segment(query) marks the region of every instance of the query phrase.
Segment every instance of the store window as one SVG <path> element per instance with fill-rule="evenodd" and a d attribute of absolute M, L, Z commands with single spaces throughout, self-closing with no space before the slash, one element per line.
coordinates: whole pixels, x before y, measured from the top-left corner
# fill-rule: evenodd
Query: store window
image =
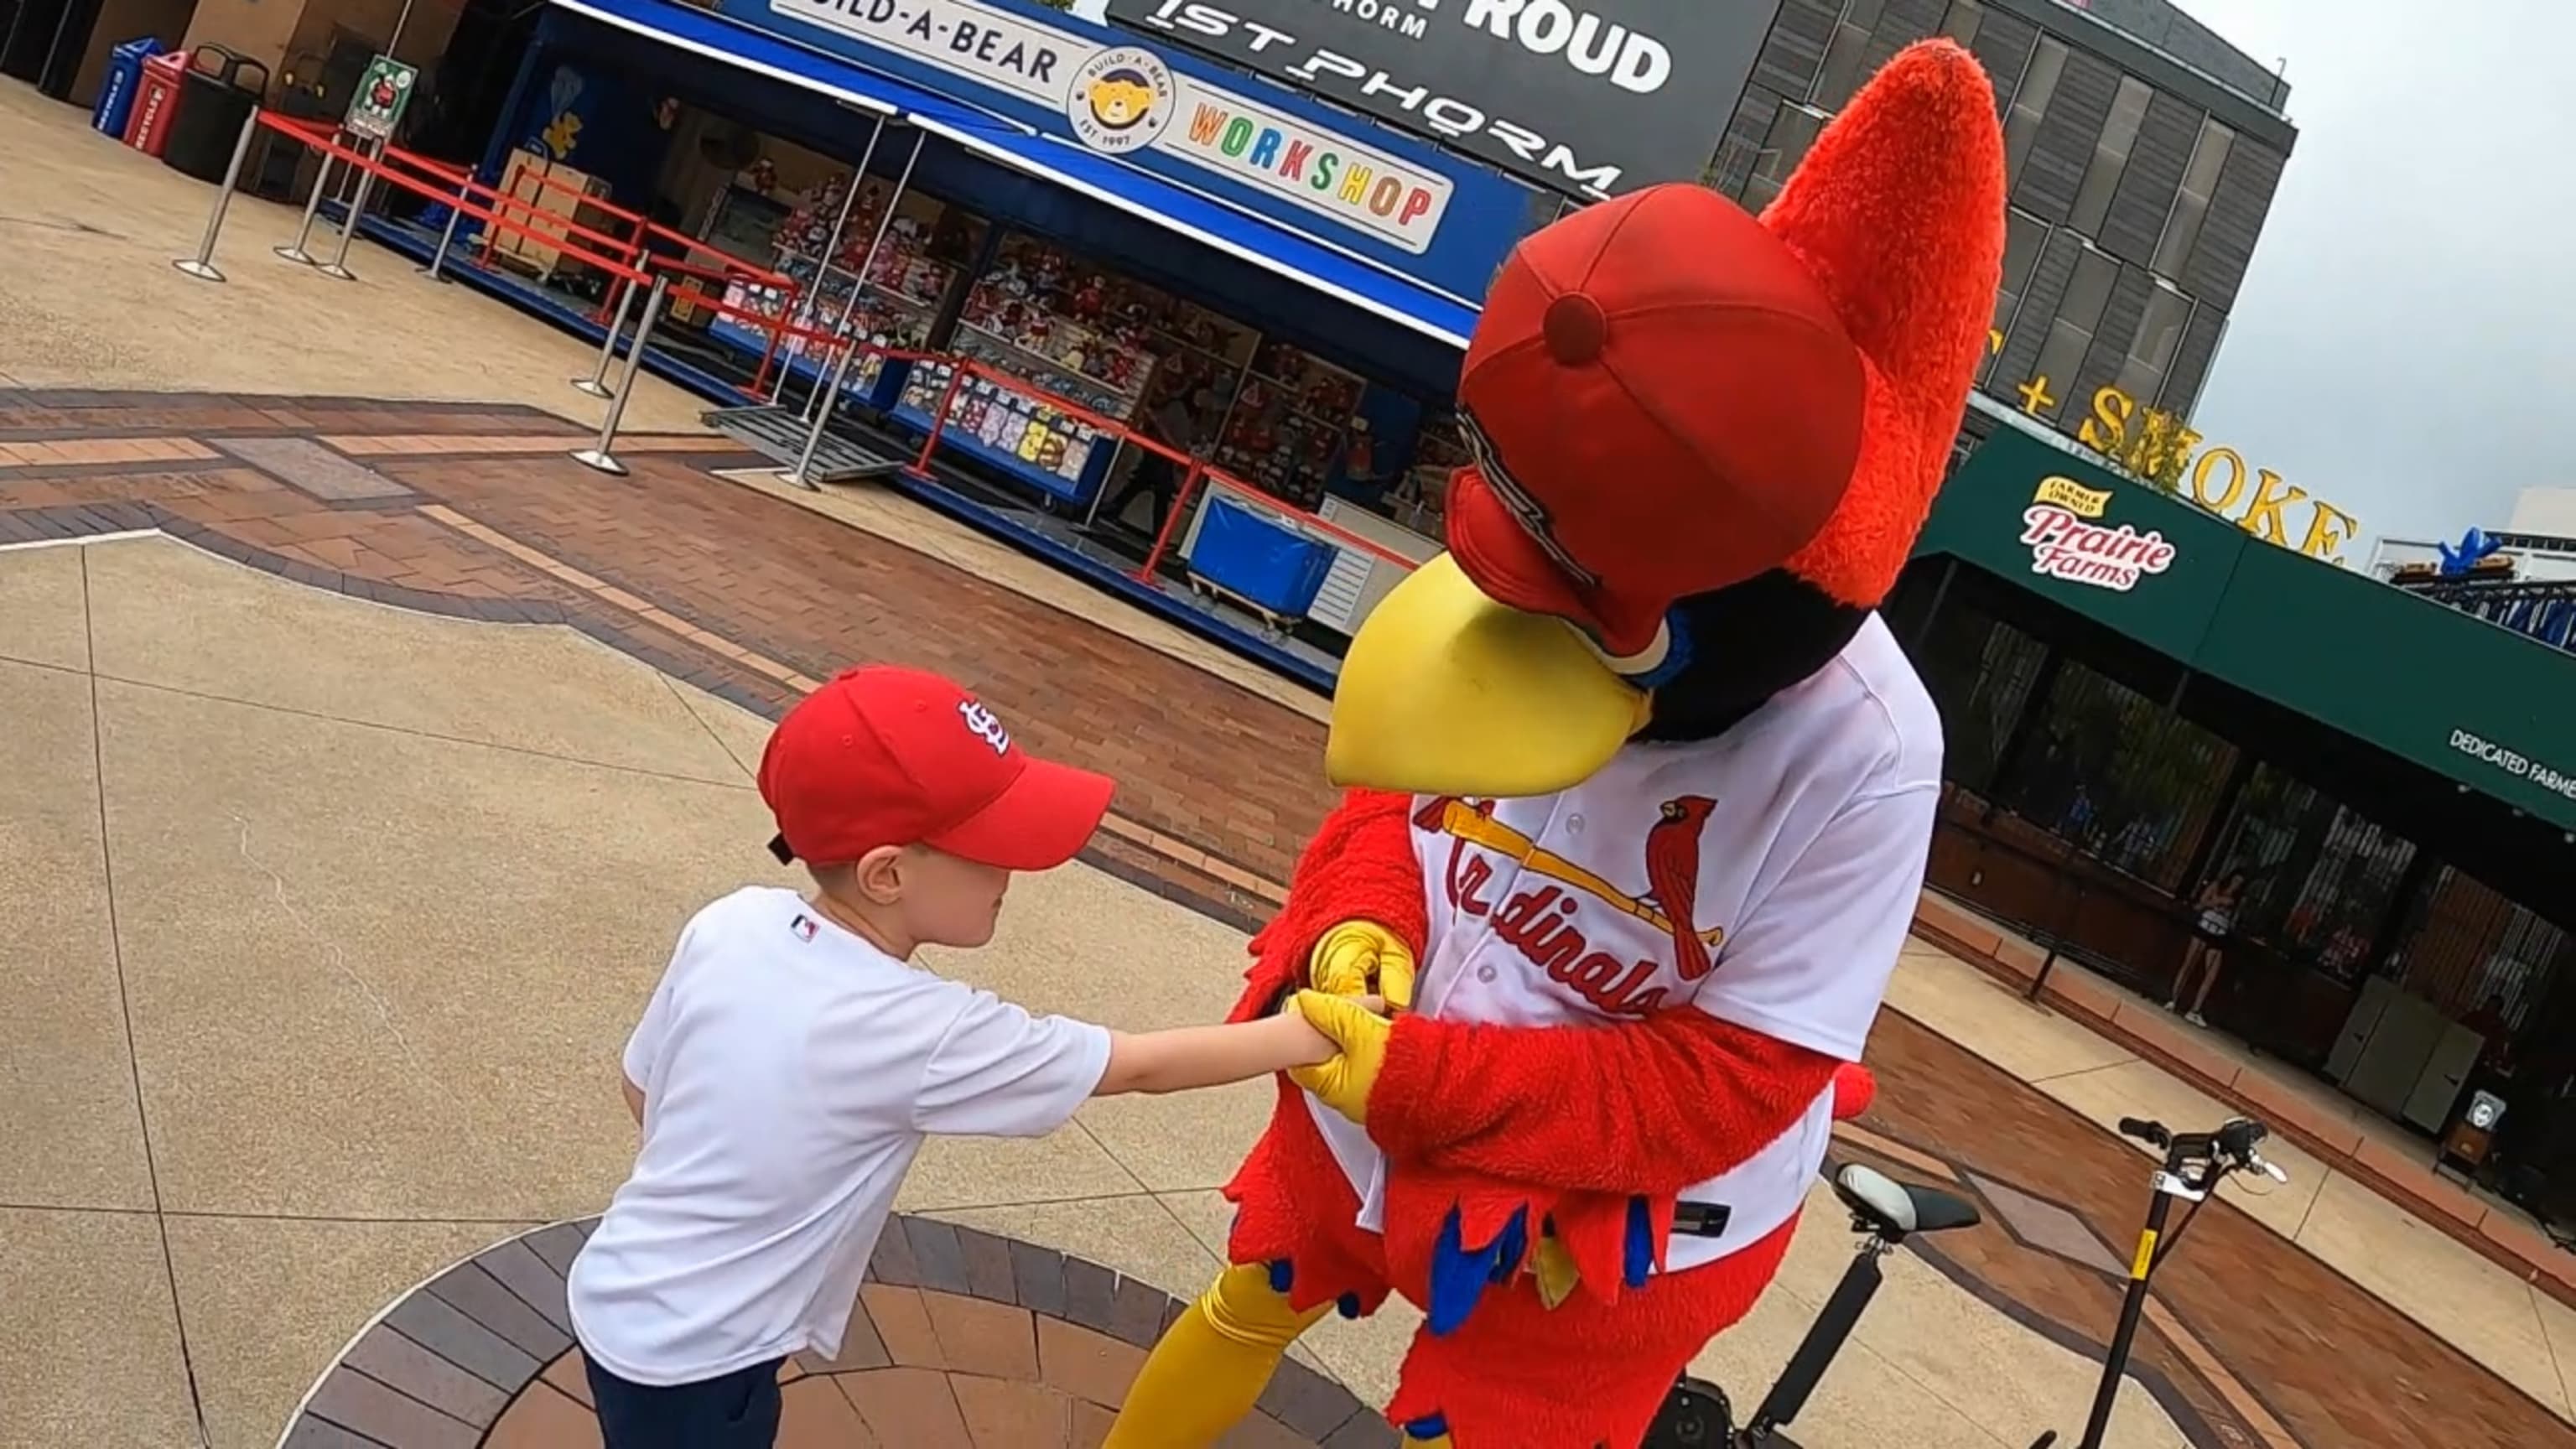
<path fill-rule="evenodd" d="M 1840 110 L 1867 77 L 1865 69 L 1872 33 L 1882 17 L 1885 0 L 1844 0 L 1842 12 L 1822 60 L 1811 99 L 1827 113 Z"/>
<path fill-rule="evenodd" d="M 2005 120 L 2008 187 L 2017 183 L 2023 163 L 2031 149 L 2069 55 L 2065 43 L 2044 34 L 2038 41 L 2014 95 Z"/>
<path fill-rule="evenodd" d="M 2064 406 L 2074 378 L 2089 350 L 2120 267 L 2114 258 L 2087 245 L 2081 253 L 2032 371 L 2033 377 L 2049 384 L 2051 401 L 2038 414 L 2053 418 Z"/>
<path fill-rule="evenodd" d="M 1993 323 L 1994 329 L 2009 334 L 2031 276 L 2051 230 L 2047 223 L 2018 209 L 2008 211 L 2006 248 L 2003 261 L 2002 278 Z M 1989 374 L 2000 358 L 2001 348 L 1988 348 L 1985 367 Z"/>
<path fill-rule="evenodd" d="M 2389 917 L 2396 891 L 2415 855 L 2415 845 L 2300 781 L 2268 762 L 2253 769 L 2203 879 L 2218 880 L 2241 871 L 2248 882 L 2238 916 L 2244 930 L 2291 960 L 2351 986 L 2370 969 L 2369 953 Z"/>
<path fill-rule="evenodd" d="M 1742 201 L 1746 210 L 1759 213 L 1777 194 L 1811 147 L 1828 116 L 1814 107 L 1785 102 L 1778 110 L 1748 180 Z"/>
<path fill-rule="evenodd" d="M 2069 214 L 2068 225 L 2088 237 L 2097 235 L 2123 174 L 2144 116 L 2153 94 L 2152 87 L 2133 77 L 2122 78 Z"/>
<path fill-rule="evenodd" d="M 2156 404 L 2194 307 L 2193 303 L 2161 277 L 2153 279 L 2135 338 L 2114 383 L 2127 396 L 2144 404 Z"/>
<path fill-rule="evenodd" d="M 2179 886 L 2194 848 L 2217 806 L 2236 753 L 2223 739 L 2164 708 L 2162 704 L 2079 663 L 2062 661 L 2005 781 L 1994 793 L 2000 805 L 2116 868 L 2167 891 Z"/>
<path fill-rule="evenodd" d="M 1977 0 L 1952 0 L 1938 33 L 1964 47 L 1972 46 L 1984 15 L 1984 6 Z"/>
<path fill-rule="evenodd" d="M 1941 713 L 1944 733 L 1944 775 L 1973 794 L 1990 793 L 1997 768 L 2046 658 L 2046 648 L 2029 635 L 1973 607 L 1954 603 L 1935 616 L 1915 652 L 1917 668 Z"/>
<path fill-rule="evenodd" d="M 2172 209 L 2151 261 L 2151 270 L 2166 277 L 2182 277 L 2205 222 L 2212 195 L 2232 149 L 2235 132 L 2211 118 L 2204 123 L 2185 171 Z"/>
<path fill-rule="evenodd" d="M 2402 986 L 2456 1020 L 2482 1013 L 2510 1028 L 2517 1026 L 2544 995 L 2568 940 L 2563 930 L 2477 880 L 2447 865 L 2432 873 L 2426 889 L 2413 901 L 2395 955 Z"/>

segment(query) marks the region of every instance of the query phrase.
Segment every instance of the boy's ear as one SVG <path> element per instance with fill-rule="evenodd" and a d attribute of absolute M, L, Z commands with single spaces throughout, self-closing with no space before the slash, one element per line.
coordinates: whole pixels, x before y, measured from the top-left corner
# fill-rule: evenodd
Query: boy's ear
<path fill-rule="evenodd" d="M 852 884 L 863 899 L 881 906 L 896 904 L 902 893 L 905 870 L 909 863 L 904 847 L 884 846 L 870 851 L 850 867 Z"/>

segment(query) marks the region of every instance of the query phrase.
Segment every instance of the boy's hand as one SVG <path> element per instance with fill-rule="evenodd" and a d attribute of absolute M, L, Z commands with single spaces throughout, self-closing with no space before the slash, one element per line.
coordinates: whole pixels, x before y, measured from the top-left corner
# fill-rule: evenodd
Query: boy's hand
<path fill-rule="evenodd" d="M 1318 1063 L 1289 1070 L 1290 1079 L 1356 1124 L 1365 1125 L 1368 1096 L 1384 1065 L 1392 1023 L 1376 1009 L 1384 1004 L 1373 999 L 1306 990 L 1298 992 L 1292 1000 L 1293 1010 L 1337 1049 L 1336 1054 Z"/>
<path fill-rule="evenodd" d="M 1365 919 L 1341 923 L 1325 933 L 1309 956 L 1309 985 L 1315 990 L 1347 998 L 1375 993 L 1396 1010 L 1410 1009 L 1413 999 L 1417 964 L 1410 949 L 1389 930 Z"/>

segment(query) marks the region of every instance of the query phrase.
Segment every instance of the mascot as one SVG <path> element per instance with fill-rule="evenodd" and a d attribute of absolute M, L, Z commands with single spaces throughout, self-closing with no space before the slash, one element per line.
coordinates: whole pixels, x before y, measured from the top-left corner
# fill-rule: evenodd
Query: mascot
<path fill-rule="evenodd" d="M 1326 1313 L 1367 1314 L 1395 1291 L 1425 1310 L 1387 1414 L 1411 1443 L 1465 1449 L 1583 1449 L 1636 1445 L 1687 1362 L 1750 1309 L 1779 1266 L 1838 1114 L 1868 1090 L 1856 1067 L 1921 889 L 1941 770 L 1936 710 L 1875 609 L 1900 572 L 1941 478 L 1985 342 L 2000 276 L 2006 172 L 1993 92 L 1966 51 L 1934 41 L 1899 54 L 1827 129 L 1759 222 L 1706 188 L 1666 185 L 1585 209 L 1526 239 L 1497 278 L 1466 356 L 1458 399 L 1477 462 L 1452 481 L 1445 553 L 1390 594 L 1353 641 L 1336 696 L 1326 763 L 1348 795 L 1304 853 L 1281 914 L 1259 935 L 1239 1016 L 1298 1009 L 1342 1046 L 1341 1057 L 1283 1083 L 1273 1121 L 1226 1191 L 1237 1208 L 1228 1269 L 1157 1345 L 1107 1443 L 1114 1449 L 1201 1449 L 1248 1411 L 1294 1336 Z"/>

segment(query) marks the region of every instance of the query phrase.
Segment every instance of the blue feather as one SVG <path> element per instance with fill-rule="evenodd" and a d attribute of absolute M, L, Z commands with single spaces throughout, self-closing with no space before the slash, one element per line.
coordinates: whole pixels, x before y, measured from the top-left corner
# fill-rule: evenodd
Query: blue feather
<path fill-rule="evenodd" d="M 1646 1197 L 1639 1196 L 1629 1199 L 1624 1248 L 1623 1281 L 1631 1289 L 1644 1286 L 1652 1266 L 1654 1253 L 1651 1217 Z"/>

